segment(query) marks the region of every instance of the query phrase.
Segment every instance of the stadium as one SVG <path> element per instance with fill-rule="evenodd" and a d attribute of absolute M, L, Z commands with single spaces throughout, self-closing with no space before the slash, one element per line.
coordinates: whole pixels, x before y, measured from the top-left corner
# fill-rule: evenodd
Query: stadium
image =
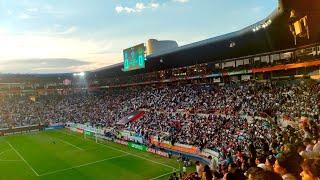
<path fill-rule="evenodd" d="M 128 48 L 124 47 L 122 63 L 83 72 L 48 74 L 0 74 L 0 179 L 124 179 L 141 180 L 145 179 L 196 180 L 243 180 L 247 179 L 258 180 L 282 179 L 287 180 L 320 180 L 320 11 L 320 0 L 279 0 L 278 6 L 269 16 L 254 24 L 234 32 L 181 46 L 175 40 L 163 40 L 150 39 Z"/>

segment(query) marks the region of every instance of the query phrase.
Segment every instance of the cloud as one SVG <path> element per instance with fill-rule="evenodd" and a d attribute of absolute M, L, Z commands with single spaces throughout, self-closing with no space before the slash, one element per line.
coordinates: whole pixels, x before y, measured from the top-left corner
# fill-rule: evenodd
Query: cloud
<path fill-rule="evenodd" d="M 59 32 L 56 34 L 64 35 L 73 33 L 77 31 L 79 29 L 75 26 L 72 26 L 70 27 L 64 31 L 60 32 Z"/>
<path fill-rule="evenodd" d="M 26 10 L 26 11 L 31 12 L 38 12 L 40 10 L 37 8 L 29 8 L 27 9 Z"/>
<path fill-rule="evenodd" d="M 59 58 L 46 58 L 42 59 L 22 59 L 6 61 L 0 62 L 0 69 L 2 73 L 31 73 L 29 72 L 36 73 L 45 73 L 66 72 L 73 72 L 73 69 L 81 67 L 90 65 L 92 63 L 75 59 Z"/>
<path fill-rule="evenodd" d="M 9 64 L 19 65 L 20 64 L 31 64 L 38 65 L 40 62 L 40 65 L 47 65 L 59 67 L 75 65 L 80 65 L 89 64 L 89 62 L 79 60 L 75 59 L 61 58 L 42 58 L 36 59 L 36 58 L 34 59 L 22 59 L 12 60 L 0 62 L 0 65 Z"/>
<path fill-rule="evenodd" d="M 7 10 L 7 15 L 9 16 L 13 15 L 13 11 L 11 10 Z"/>
<path fill-rule="evenodd" d="M 87 65 L 74 66 L 68 67 L 69 72 L 80 72 L 92 70 L 95 70 L 99 68 L 115 64 L 116 63 L 104 62 L 93 62 L 95 63 L 91 63 Z"/>
<path fill-rule="evenodd" d="M 150 5 L 152 9 L 155 9 L 159 7 L 161 5 L 158 3 L 151 3 Z"/>
<path fill-rule="evenodd" d="M 116 6 L 116 8 L 115 9 L 117 13 L 120 13 L 125 9 L 121 6 Z"/>
<path fill-rule="evenodd" d="M 137 11 L 141 11 L 147 7 L 143 4 L 145 3 L 136 3 L 136 7 L 135 7 Z"/>
<path fill-rule="evenodd" d="M 42 6 L 38 7 L 40 8 L 36 8 L 38 9 L 37 13 L 40 15 L 44 15 L 44 14 L 52 16 L 56 18 L 64 18 L 67 13 L 68 12 L 64 11 L 58 10 L 53 7 L 50 5 L 46 5 Z"/>
<path fill-rule="evenodd" d="M 123 12 L 127 13 L 131 13 L 138 12 L 133 8 L 125 7 L 121 6 L 117 6 L 115 9 L 117 13 L 123 13 Z"/>
<path fill-rule="evenodd" d="M 161 5 L 158 3 L 151 2 L 147 4 L 141 2 L 137 2 L 139 3 L 136 3 L 134 7 L 131 7 L 119 5 L 115 7 L 115 11 L 118 13 L 125 13 L 129 14 L 134 13 L 139 13 L 146 9 L 156 9 Z"/>
<path fill-rule="evenodd" d="M 21 13 L 16 13 L 19 15 L 16 17 L 22 20 L 23 20 L 35 18 L 41 18 L 45 16 L 45 15 L 50 16 L 56 17 L 57 18 L 61 18 L 65 17 L 66 13 L 66 12 L 61 11 L 57 10 L 50 5 L 36 5 L 38 6 L 31 5 L 33 6 L 27 5 L 27 6 L 23 8 L 20 12 Z M 6 14 L 10 16 L 14 13 L 10 10 L 8 10 Z"/>
<path fill-rule="evenodd" d="M 8 31 L 6 29 L 2 28 L 0 28 L 0 36 L 8 33 Z"/>
<path fill-rule="evenodd" d="M 129 14 L 142 12 L 143 10 L 148 9 L 155 9 L 159 8 L 159 7 L 167 2 L 173 2 L 182 3 L 186 3 L 190 1 L 191 0 L 166 0 L 160 1 L 163 3 L 158 3 L 157 0 L 148 0 L 150 1 L 146 3 L 138 2 L 133 6 L 131 7 L 127 6 L 119 5 L 115 7 L 115 11 L 118 13 L 125 13 Z"/>
<path fill-rule="evenodd" d="M 26 13 L 22 13 L 17 17 L 20 19 L 24 20 L 34 18 L 34 17 Z"/>
<path fill-rule="evenodd" d="M 56 10 L 56 9 L 49 5 L 42 5 L 44 6 L 40 6 L 28 7 L 24 8 L 21 12 L 17 17 L 20 19 L 25 20 L 35 18 L 40 18 L 46 15 L 52 16 L 58 18 L 62 18 L 64 17 L 66 13 L 61 11 Z M 8 11 L 7 13 L 8 15 L 12 15 L 13 13 L 12 11 Z"/>
<path fill-rule="evenodd" d="M 84 63 L 80 64 L 68 64 L 69 61 L 59 61 L 62 64 L 54 72 L 64 72 L 82 69 L 83 70 L 90 70 L 119 62 L 122 58 L 122 55 L 112 42 L 112 40 L 100 39 L 95 40 L 93 39 L 84 39 L 72 36 L 57 35 L 57 33 L 64 34 L 69 33 L 76 30 L 78 28 L 72 26 L 63 31 L 51 32 L 56 34 L 36 33 L 32 32 L 20 34 L 12 34 L 8 32 L 0 33 L 0 47 L 1 51 L 0 56 L 0 72 L 37 72 L 35 68 L 47 68 L 47 65 L 51 63 L 47 61 L 39 61 L 39 59 L 59 58 L 62 57 L 66 59 L 80 59 L 90 63 L 88 64 Z M 34 67 L 30 61 L 30 59 L 36 59 L 36 64 L 43 65 L 40 67 Z M 17 67 L 12 66 L 8 67 L 2 61 L 10 64 L 17 63 Z M 16 62 L 17 59 L 29 60 L 23 65 L 20 61 Z M 53 68 L 52 70 L 49 72 L 53 72 Z"/>
<path fill-rule="evenodd" d="M 189 0 L 173 0 L 174 2 L 185 3 L 189 2 Z"/>
<path fill-rule="evenodd" d="M 74 26 L 65 27 L 60 25 L 55 24 L 53 27 L 49 28 L 46 29 L 41 31 L 25 32 L 22 34 L 27 35 L 33 35 L 50 36 L 60 36 L 73 34 L 74 32 L 78 31 L 78 27 Z M 1 34 L 1 30 L 0 28 L 0 32 Z"/>

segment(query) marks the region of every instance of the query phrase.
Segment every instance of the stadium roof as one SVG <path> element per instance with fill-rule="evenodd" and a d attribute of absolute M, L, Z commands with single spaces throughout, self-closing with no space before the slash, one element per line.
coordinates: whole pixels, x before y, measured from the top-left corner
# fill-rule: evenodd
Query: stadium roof
<path fill-rule="evenodd" d="M 146 65 L 144 69 L 127 72 L 122 71 L 123 64 L 120 63 L 93 71 L 94 75 L 100 75 L 105 77 L 126 76 L 131 76 L 137 74 L 151 72 L 164 69 L 188 66 L 202 63 L 217 62 L 227 59 L 237 58 L 256 54 L 287 49 L 295 47 L 294 39 L 288 25 L 291 11 L 294 10 L 298 13 L 305 14 L 307 13 L 315 19 L 314 22 L 319 22 L 320 18 L 319 12 L 320 8 L 320 3 L 318 0 L 300 1 L 293 2 L 288 0 L 279 0 L 279 7 L 275 10 L 266 18 L 256 23 L 241 30 L 231 33 L 190 44 L 169 50 L 160 52 L 147 56 Z M 299 41 L 300 45 L 313 43 L 320 41 L 320 27 L 311 25 L 312 31 L 311 39 L 304 41 Z"/>

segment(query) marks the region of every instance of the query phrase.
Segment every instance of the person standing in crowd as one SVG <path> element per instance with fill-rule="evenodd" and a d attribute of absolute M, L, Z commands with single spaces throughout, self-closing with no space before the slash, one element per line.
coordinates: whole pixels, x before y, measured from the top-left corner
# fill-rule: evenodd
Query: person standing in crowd
<path fill-rule="evenodd" d="M 257 167 L 261 168 L 265 170 L 266 170 L 266 165 L 265 164 L 266 158 L 262 155 L 258 156 L 256 159 L 256 163 Z"/>
<path fill-rule="evenodd" d="M 297 154 L 289 153 L 291 154 L 284 154 L 279 157 L 275 162 L 274 169 L 274 171 L 282 176 L 283 180 L 296 180 L 300 179 L 299 171 L 300 172 L 301 172 L 300 163 L 302 160 L 302 158 Z"/>
<path fill-rule="evenodd" d="M 175 171 L 174 173 L 170 175 L 169 180 L 179 180 L 179 175 L 178 177 Z"/>
<path fill-rule="evenodd" d="M 229 173 L 228 177 L 235 180 L 245 180 L 244 172 L 239 168 L 238 167 L 235 163 L 233 163 L 229 165 L 228 168 L 228 175 Z"/>
<path fill-rule="evenodd" d="M 276 159 L 271 155 L 266 159 L 265 166 L 265 170 L 272 171 L 273 171 L 273 167 Z"/>
<path fill-rule="evenodd" d="M 217 163 L 216 159 L 211 156 L 208 156 L 209 161 L 210 165 L 209 166 L 210 168 L 213 172 L 217 170 L 218 166 L 218 161 Z"/>
<path fill-rule="evenodd" d="M 304 140 L 304 144 L 306 147 L 306 152 L 311 152 L 313 150 L 313 146 L 312 142 L 310 138 L 305 138 Z"/>
<path fill-rule="evenodd" d="M 260 168 L 256 167 L 253 167 L 249 169 L 247 173 L 248 175 L 247 179 L 250 180 L 283 180 L 281 176 L 276 173 L 275 173 L 271 171 L 266 171 Z"/>
<path fill-rule="evenodd" d="M 209 166 L 207 165 L 205 165 L 204 168 L 204 170 L 201 177 L 201 180 L 212 180 L 213 178 L 213 176 Z"/>
<path fill-rule="evenodd" d="M 320 180 L 320 159 L 307 159 L 309 160 L 304 160 L 304 161 L 301 166 L 303 170 L 300 174 L 302 178 L 302 180 Z"/>
<path fill-rule="evenodd" d="M 197 161 L 195 162 L 196 170 L 197 174 L 200 175 L 201 175 L 202 170 L 202 166 L 199 161 Z"/>

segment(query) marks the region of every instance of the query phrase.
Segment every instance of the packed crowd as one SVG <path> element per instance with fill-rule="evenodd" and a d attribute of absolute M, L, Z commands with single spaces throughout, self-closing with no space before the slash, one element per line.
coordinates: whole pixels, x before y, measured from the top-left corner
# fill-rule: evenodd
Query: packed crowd
<path fill-rule="evenodd" d="M 137 110 L 142 110 L 146 112 L 140 120 L 126 124 L 122 129 L 133 131 L 145 137 L 156 136 L 160 141 L 169 140 L 172 144 L 178 143 L 196 146 L 200 149 L 206 148 L 214 150 L 220 154 L 219 164 L 212 162 L 208 172 L 208 167 L 203 167 L 204 176 L 209 178 L 218 177 L 239 176 L 245 172 L 252 175 L 262 173 L 261 169 L 252 169 L 257 167 L 267 170 L 282 171 L 281 175 L 290 173 L 298 179 L 300 170 L 296 169 L 302 165 L 311 171 L 313 166 L 318 167 L 319 161 L 303 161 L 303 158 L 308 159 L 315 157 L 319 157 L 320 147 L 319 131 L 320 85 L 314 82 L 305 81 L 281 83 L 263 83 L 247 82 L 226 84 L 222 86 L 216 85 L 176 85 L 135 87 L 114 89 L 98 94 L 89 94 L 55 95 L 41 96 L 32 101 L 28 96 L 4 98 L 0 104 L 0 128 L 24 125 L 63 122 L 87 123 L 96 127 L 117 127 L 116 122 L 131 112 Z M 284 119 L 296 122 L 302 115 L 307 119 L 300 124 L 300 131 L 293 127 L 283 128 L 278 121 Z M 288 163 L 295 167 L 294 173 L 287 168 Z M 272 169 L 271 165 L 276 165 Z M 202 174 L 199 170 L 198 175 Z"/>
<path fill-rule="evenodd" d="M 274 128 L 262 130 L 261 126 L 255 126 L 252 130 L 250 126 L 248 132 L 254 130 L 252 134 L 247 136 L 250 140 L 234 146 L 234 142 L 237 137 L 233 137 L 225 140 L 230 144 L 229 149 L 223 149 L 218 163 L 210 158 L 211 161 L 209 165 L 201 165 L 198 161 L 196 164 L 196 173 L 189 177 L 189 179 L 203 179 L 207 180 L 215 179 L 232 180 L 236 179 L 265 180 L 277 179 L 292 180 L 296 180 L 300 179 L 307 180 L 316 180 L 320 179 L 320 139 L 319 126 L 313 121 L 305 121 L 301 123 L 301 132 L 291 127 L 283 128 Z"/>

